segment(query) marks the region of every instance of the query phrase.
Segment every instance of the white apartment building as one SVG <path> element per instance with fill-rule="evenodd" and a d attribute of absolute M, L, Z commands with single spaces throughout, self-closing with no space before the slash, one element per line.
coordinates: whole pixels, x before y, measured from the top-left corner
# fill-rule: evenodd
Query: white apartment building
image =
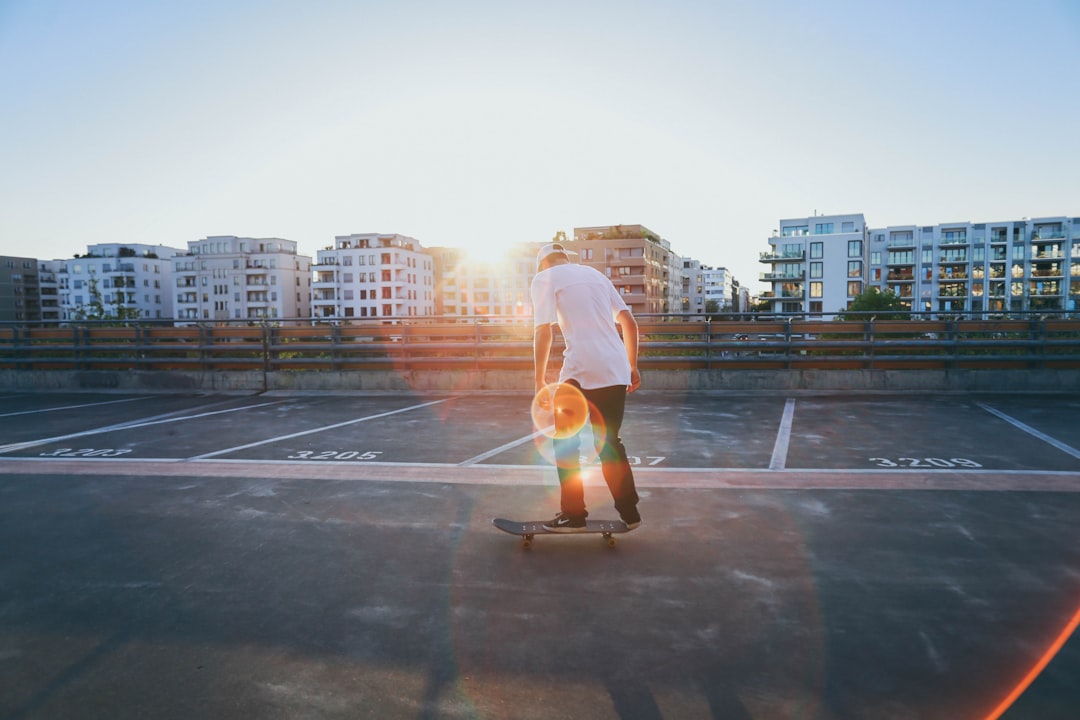
<path fill-rule="evenodd" d="M 1041 310 L 1080 310 L 1080 219 L 1061 216 L 1016 221 L 943 223 L 931 226 L 895 226 L 871 230 L 869 281 L 871 285 L 894 292 L 914 311 L 972 313 Z"/>
<path fill-rule="evenodd" d="M 278 238 L 251 238 L 232 236 L 210 236 L 201 240 L 188 242 L 188 252 L 172 258 L 172 285 L 170 290 L 175 300 L 175 318 L 179 321 L 221 321 L 308 318 L 311 313 L 311 257 L 298 255 L 296 242 Z"/>
<path fill-rule="evenodd" d="M 773 268 L 760 278 L 771 284 L 771 291 L 762 295 L 774 312 L 836 312 L 844 309 L 849 301 L 867 285 L 894 292 L 912 311 L 977 314 L 1041 310 L 1080 311 L 1080 218 L 1061 216 L 994 222 L 961 222 L 932 225 L 903 225 L 860 231 L 862 215 L 815 217 L 781 221 L 781 230 L 769 240 L 772 250 L 760 257 Z M 807 255 L 808 277 L 801 281 L 804 251 Z M 833 236 L 818 238 L 820 228 L 832 229 Z"/>
<path fill-rule="evenodd" d="M 417 240 L 397 234 L 376 234 L 336 235 L 334 245 L 317 252 L 311 311 L 314 318 L 401 318 L 433 315 L 435 311 L 434 261 Z"/>
<path fill-rule="evenodd" d="M 170 319 L 173 314 L 173 298 L 169 287 L 172 270 L 172 258 L 181 250 L 164 246 L 130 243 L 102 243 L 88 246 L 86 254 L 75 258 L 43 262 L 41 266 L 45 269 L 42 293 L 55 294 L 58 320 L 81 319 L 91 314 L 94 303 L 99 302 L 107 316 L 146 319 Z"/>
<path fill-rule="evenodd" d="M 705 302 L 714 301 L 719 312 L 736 312 L 741 309 L 736 302 L 736 290 L 738 283 L 729 269 L 722 267 L 713 268 L 705 266 L 702 270 Z"/>
<path fill-rule="evenodd" d="M 530 289 L 532 279 L 536 272 L 535 259 L 541 243 L 514 243 L 501 255 L 478 258 L 459 248 L 436 247 L 428 250 L 434 259 L 436 274 L 435 313 L 446 316 L 485 316 L 525 320 L 531 320 L 532 312 Z"/>
<path fill-rule="evenodd" d="M 862 214 L 845 214 L 787 219 L 781 220 L 779 227 L 768 240 L 770 251 L 760 254 L 760 262 L 770 265 L 770 271 L 761 274 L 760 280 L 769 284 L 770 289 L 759 295 L 759 300 L 768 305 L 769 311 L 779 313 L 802 312 L 812 314 L 832 313 L 844 310 L 852 299 L 864 291 L 868 254 L 869 234 Z"/>

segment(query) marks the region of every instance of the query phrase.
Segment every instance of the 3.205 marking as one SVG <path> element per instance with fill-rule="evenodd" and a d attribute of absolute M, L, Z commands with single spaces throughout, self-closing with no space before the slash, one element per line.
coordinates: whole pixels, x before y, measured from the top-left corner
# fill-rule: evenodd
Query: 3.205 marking
<path fill-rule="evenodd" d="M 110 448 L 98 449 L 87 448 L 81 449 L 62 448 L 49 452 L 43 452 L 38 455 L 41 457 L 118 457 L 125 454 L 131 453 L 132 449 L 114 449 Z"/>
<path fill-rule="evenodd" d="M 369 451 L 365 452 L 355 451 L 299 451 L 286 457 L 290 459 L 315 460 L 355 460 L 368 461 L 377 459 L 382 454 L 382 451 Z"/>
<path fill-rule="evenodd" d="M 981 464 L 973 460 L 962 458 L 915 458 L 901 457 L 896 459 L 880 458 L 869 458 L 869 462 L 875 463 L 877 467 L 886 468 L 921 468 L 925 469 L 938 468 L 983 468 Z"/>

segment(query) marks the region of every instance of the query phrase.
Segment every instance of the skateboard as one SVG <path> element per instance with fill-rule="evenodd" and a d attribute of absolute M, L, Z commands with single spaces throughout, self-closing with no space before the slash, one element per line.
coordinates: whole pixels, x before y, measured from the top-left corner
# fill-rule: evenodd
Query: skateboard
<path fill-rule="evenodd" d="M 620 520 L 597 520 L 587 519 L 585 530 L 574 533 L 563 533 L 547 531 L 543 526 L 544 520 L 517 521 L 501 518 L 494 518 L 491 523 L 498 529 L 508 533 L 520 536 L 522 540 L 522 547 L 526 549 L 530 548 L 535 535 L 549 535 L 554 536 L 588 534 L 601 534 L 609 547 L 615 547 L 616 541 L 614 534 L 629 532 L 629 528 Z"/>

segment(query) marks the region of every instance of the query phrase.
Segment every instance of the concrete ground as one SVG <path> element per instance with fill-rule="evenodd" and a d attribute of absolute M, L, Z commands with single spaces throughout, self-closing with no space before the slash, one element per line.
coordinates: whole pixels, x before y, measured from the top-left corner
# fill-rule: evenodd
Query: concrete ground
<path fill-rule="evenodd" d="M 1080 552 L 1080 398 L 1073 396 L 797 396 L 643 392 L 631 397 L 623 436 L 635 464 L 645 524 L 609 549 L 598 536 L 539 536 L 531 550 L 490 526 L 491 517 L 544 518 L 557 510 L 557 486 L 546 439 L 534 434 L 529 396 L 484 394 L 184 396 L 7 394 L 0 404 L 0 718 L 800 718 L 1076 719 L 1080 702 Z M 614 516 L 609 496 L 593 468 L 588 493 L 593 518 Z"/>

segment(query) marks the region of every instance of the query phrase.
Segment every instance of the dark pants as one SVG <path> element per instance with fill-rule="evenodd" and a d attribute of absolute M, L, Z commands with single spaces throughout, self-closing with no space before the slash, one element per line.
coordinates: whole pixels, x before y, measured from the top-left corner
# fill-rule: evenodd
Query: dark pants
<path fill-rule="evenodd" d="M 590 424 L 600 459 L 603 476 L 612 495 L 616 509 L 622 517 L 632 516 L 639 500 L 626 450 L 619 436 L 623 421 L 626 397 L 626 386 L 619 385 L 581 391 L 587 403 Z M 587 517 L 580 463 L 580 431 L 564 437 L 556 437 L 553 442 L 561 491 L 561 512 L 570 517 Z M 579 387 L 572 379 L 568 384 Z"/>

